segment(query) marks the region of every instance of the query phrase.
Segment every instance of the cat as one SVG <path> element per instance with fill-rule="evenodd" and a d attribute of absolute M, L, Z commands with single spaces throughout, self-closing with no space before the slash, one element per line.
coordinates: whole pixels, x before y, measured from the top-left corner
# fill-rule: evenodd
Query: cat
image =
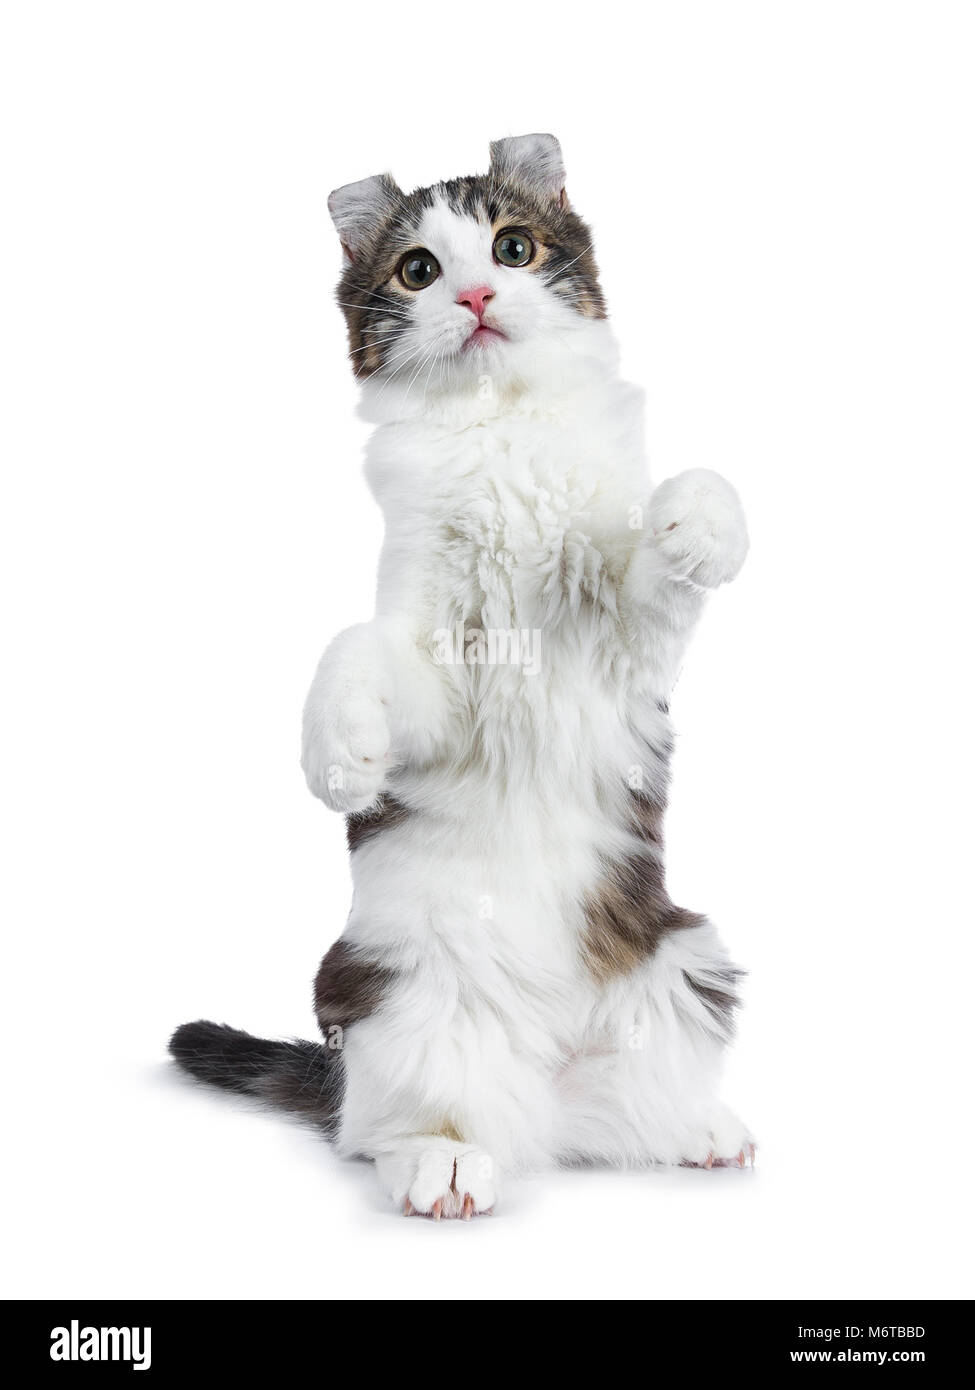
<path fill-rule="evenodd" d="M 468 1218 L 493 1209 L 504 1176 L 566 1162 L 745 1166 L 755 1161 L 754 1138 L 718 1097 L 722 1057 L 733 1032 L 739 977 L 709 920 L 672 904 L 664 884 L 662 827 L 673 738 L 667 706 L 689 636 L 710 591 L 737 575 L 749 545 L 738 495 L 719 474 L 696 468 L 650 488 L 642 442 L 642 393 L 622 380 L 588 228 L 567 200 L 561 146 L 550 134 L 494 141 L 489 172 L 403 193 L 388 174 L 338 188 L 328 200 L 345 259 L 338 293 L 364 417 L 376 426 L 367 451 L 367 478 L 386 518 L 375 619 L 340 633 L 323 656 L 304 709 L 302 766 L 311 792 L 346 818 L 355 894 L 346 930 L 323 958 L 313 992 L 323 1043 L 266 1041 L 209 1021 L 185 1024 L 174 1033 L 170 1051 L 193 1076 L 285 1106 L 320 1123 L 344 1154 L 371 1157 L 391 1203 L 408 1214 Z"/>

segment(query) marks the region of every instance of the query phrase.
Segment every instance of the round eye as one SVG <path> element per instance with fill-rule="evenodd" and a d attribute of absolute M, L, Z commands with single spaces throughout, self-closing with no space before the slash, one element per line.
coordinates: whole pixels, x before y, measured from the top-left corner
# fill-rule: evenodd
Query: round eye
<path fill-rule="evenodd" d="M 530 262 L 534 254 L 535 249 L 533 241 L 527 232 L 515 229 L 507 229 L 498 235 L 494 243 L 494 257 L 500 264 L 512 267 L 524 266 Z"/>
<path fill-rule="evenodd" d="M 425 249 L 409 252 L 401 263 L 398 273 L 403 284 L 414 291 L 425 288 L 434 282 L 440 274 L 440 266 L 435 257 Z"/>

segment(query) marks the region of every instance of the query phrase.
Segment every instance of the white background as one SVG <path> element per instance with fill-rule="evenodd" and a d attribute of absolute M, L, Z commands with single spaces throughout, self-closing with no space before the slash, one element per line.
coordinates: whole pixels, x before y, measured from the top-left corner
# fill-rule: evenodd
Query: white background
<path fill-rule="evenodd" d="M 0 51 L 3 464 L 3 1087 L 6 1292 L 24 1296 L 585 1297 L 972 1296 L 971 586 L 973 485 L 973 27 L 971 6 L 941 2 L 532 5 L 211 3 L 4 5 Z M 368 616 L 381 526 L 360 474 L 362 437 L 333 289 L 340 258 L 324 206 L 330 187 L 388 168 L 406 185 L 484 169 L 489 138 L 537 129 L 561 137 L 574 205 L 590 220 L 628 375 L 648 387 L 648 443 L 655 475 L 716 466 L 741 488 L 754 545 L 742 579 L 713 601 L 673 703 L 680 739 L 668 842 L 674 897 L 712 915 L 752 976 L 727 1090 L 763 1140 L 757 1172 L 564 1173 L 514 1185 L 493 1219 L 437 1226 L 388 1214 L 367 1165 L 339 1163 L 314 1132 L 177 1079 L 164 1054 L 174 1024 L 205 1015 L 268 1035 L 314 1035 L 309 982 L 349 908 L 342 822 L 308 796 L 297 764 L 300 707 L 321 648 L 339 628 Z"/>

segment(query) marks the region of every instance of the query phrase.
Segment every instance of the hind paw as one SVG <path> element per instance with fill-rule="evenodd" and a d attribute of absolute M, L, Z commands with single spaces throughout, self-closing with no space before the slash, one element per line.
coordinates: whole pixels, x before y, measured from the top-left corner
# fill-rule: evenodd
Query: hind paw
<path fill-rule="evenodd" d="M 715 1116 L 698 1149 L 682 1158 L 682 1166 L 710 1169 L 718 1167 L 755 1167 L 756 1143 L 742 1123 L 731 1111 L 722 1109 L 721 1113 Z"/>
<path fill-rule="evenodd" d="M 755 1167 L 756 1151 L 756 1145 L 748 1141 L 734 1156 L 723 1156 L 717 1153 L 713 1149 L 708 1151 L 704 1158 L 697 1160 L 682 1160 L 682 1166 L 708 1169 L 726 1167 L 733 1167 L 744 1168 L 748 1166 Z"/>

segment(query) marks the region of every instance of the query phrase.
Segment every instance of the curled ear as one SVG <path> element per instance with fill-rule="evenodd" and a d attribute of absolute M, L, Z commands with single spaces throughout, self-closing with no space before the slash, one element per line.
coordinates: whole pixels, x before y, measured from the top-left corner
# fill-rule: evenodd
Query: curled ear
<path fill-rule="evenodd" d="M 559 141 L 551 134 L 536 133 L 493 141 L 490 146 L 491 172 L 500 180 L 510 179 L 534 188 L 547 199 L 564 202 L 565 170 Z"/>
<path fill-rule="evenodd" d="M 344 250 L 349 259 L 354 260 L 376 226 L 397 209 L 403 194 L 390 174 L 382 174 L 342 186 L 329 194 L 328 207 Z"/>

